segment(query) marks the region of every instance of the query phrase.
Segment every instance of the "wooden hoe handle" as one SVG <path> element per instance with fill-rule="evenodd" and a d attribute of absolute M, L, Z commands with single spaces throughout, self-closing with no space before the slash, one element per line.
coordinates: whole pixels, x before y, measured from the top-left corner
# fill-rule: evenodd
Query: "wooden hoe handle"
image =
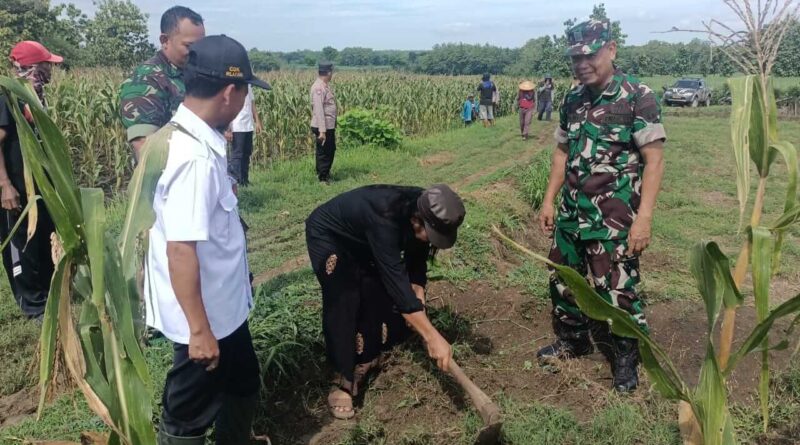
<path fill-rule="evenodd" d="M 482 390 L 476 386 L 472 380 L 464 374 L 462 370 L 454 360 L 450 360 L 449 372 L 469 396 L 483 420 L 485 425 L 489 425 L 494 424 L 500 421 L 500 410 Z"/>

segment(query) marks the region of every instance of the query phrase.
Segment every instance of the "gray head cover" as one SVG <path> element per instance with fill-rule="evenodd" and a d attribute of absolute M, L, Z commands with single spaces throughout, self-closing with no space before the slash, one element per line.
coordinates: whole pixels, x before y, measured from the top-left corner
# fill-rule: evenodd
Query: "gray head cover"
<path fill-rule="evenodd" d="M 448 249 L 455 244 L 457 237 L 457 229 L 464 221 L 466 210 L 460 197 L 448 186 L 444 184 L 436 184 L 423 191 L 417 202 L 417 206 L 422 216 L 429 241 L 435 247 L 441 249 Z"/>

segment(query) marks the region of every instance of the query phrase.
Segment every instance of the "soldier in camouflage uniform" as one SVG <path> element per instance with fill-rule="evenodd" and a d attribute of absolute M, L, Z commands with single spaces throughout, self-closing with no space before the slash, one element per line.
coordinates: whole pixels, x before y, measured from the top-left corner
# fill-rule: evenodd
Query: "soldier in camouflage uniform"
<path fill-rule="evenodd" d="M 608 21 L 591 20 L 577 25 L 568 31 L 569 48 L 566 54 L 571 57 L 574 72 L 582 84 L 567 94 L 560 108 L 560 124 L 555 133 L 559 148 L 554 152 L 550 178 L 540 218 L 541 229 L 554 237 L 549 258 L 556 263 L 570 266 L 585 275 L 605 300 L 629 312 L 644 332 L 648 330 L 636 286 L 640 281 L 638 256 L 649 245 L 652 215 L 664 168 L 662 153 L 665 134 L 656 97 L 650 88 L 615 67 L 616 42 L 610 39 L 610 25 Z M 573 358 L 593 352 L 595 344 L 611 363 L 615 389 L 621 392 L 632 391 L 638 384 L 638 346 L 636 340 L 611 334 L 607 323 L 591 321 L 578 309 L 571 291 L 552 273 L 550 289 L 553 306 L 553 323 L 557 341 L 537 352 L 537 358 L 544 364 L 555 358 Z M 552 203 L 560 188 L 562 200 L 557 216 Z"/>
<path fill-rule="evenodd" d="M 205 36 L 205 31 L 202 17 L 190 9 L 180 6 L 169 8 L 162 16 L 160 41 L 163 47 L 155 56 L 135 68 L 131 76 L 121 84 L 119 114 L 127 133 L 126 138 L 133 148 L 135 160 L 139 158 L 139 151 L 144 143 L 144 139 L 169 122 L 184 98 L 185 86 L 182 77 L 182 69 L 186 62 L 191 44 Z"/>

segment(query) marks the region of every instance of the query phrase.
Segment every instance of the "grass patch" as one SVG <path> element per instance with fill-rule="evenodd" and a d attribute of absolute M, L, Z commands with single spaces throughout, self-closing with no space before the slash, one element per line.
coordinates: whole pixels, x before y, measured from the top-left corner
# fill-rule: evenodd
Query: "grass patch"
<path fill-rule="evenodd" d="M 518 187 L 523 198 L 534 210 L 538 210 L 542 205 L 548 182 L 551 163 L 552 150 L 543 150 L 536 153 L 528 165 L 518 169 L 515 176 L 516 176 Z"/>
<path fill-rule="evenodd" d="M 509 396 L 501 401 L 502 407 L 506 417 L 503 430 L 503 444 L 523 445 L 577 444 L 581 434 L 581 430 L 578 421 L 570 411 L 563 409 L 538 403 L 527 404 L 516 402 L 512 399 L 513 395 Z"/>

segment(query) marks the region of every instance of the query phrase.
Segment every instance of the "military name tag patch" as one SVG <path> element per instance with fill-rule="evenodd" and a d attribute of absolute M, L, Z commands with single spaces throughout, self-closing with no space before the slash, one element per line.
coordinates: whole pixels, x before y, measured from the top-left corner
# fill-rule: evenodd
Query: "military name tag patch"
<path fill-rule="evenodd" d="M 626 125 L 633 125 L 633 116 L 629 113 L 622 114 L 612 113 L 606 113 L 601 119 L 601 124 Z"/>

